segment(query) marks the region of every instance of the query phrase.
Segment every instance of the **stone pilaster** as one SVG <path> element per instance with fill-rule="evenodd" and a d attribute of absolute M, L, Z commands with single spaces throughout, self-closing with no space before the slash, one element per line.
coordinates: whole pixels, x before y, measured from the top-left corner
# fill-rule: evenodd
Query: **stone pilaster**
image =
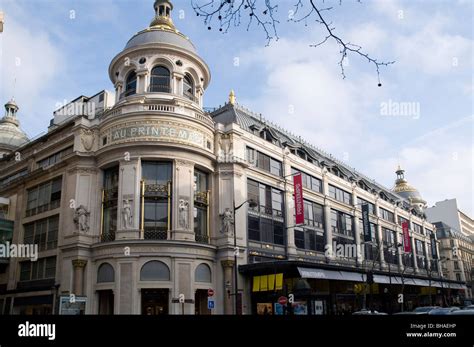
<path fill-rule="evenodd" d="M 223 267 L 224 271 L 224 308 L 224 313 L 229 315 L 233 314 L 233 305 L 232 294 L 233 290 L 232 288 L 233 278 L 234 260 L 222 260 L 221 263 Z"/>
<path fill-rule="evenodd" d="M 84 270 L 87 264 L 87 260 L 77 259 L 73 260 L 72 260 L 74 276 L 74 294 L 77 296 L 82 296 L 83 294 L 84 282 Z"/>

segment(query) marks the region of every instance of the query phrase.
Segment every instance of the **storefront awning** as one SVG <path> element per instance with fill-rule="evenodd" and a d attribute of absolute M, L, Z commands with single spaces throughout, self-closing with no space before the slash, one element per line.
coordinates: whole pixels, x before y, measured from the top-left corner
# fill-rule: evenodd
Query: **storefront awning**
<path fill-rule="evenodd" d="M 343 280 L 347 281 L 364 282 L 366 277 L 363 274 L 351 272 L 343 271 L 326 270 L 320 269 L 306 268 L 298 267 L 298 272 L 302 278 L 322 279 L 333 280 Z"/>

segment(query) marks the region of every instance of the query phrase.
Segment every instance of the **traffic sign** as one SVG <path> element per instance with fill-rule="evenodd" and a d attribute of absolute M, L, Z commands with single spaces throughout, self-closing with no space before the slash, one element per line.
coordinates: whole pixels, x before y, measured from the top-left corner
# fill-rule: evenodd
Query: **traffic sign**
<path fill-rule="evenodd" d="M 215 293 L 213 289 L 209 288 L 207 294 L 208 292 L 208 297 L 210 297 L 214 296 L 214 292 Z"/>
<path fill-rule="evenodd" d="M 278 303 L 281 305 L 285 306 L 287 304 L 288 300 L 285 296 L 282 296 L 278 298 Z"/>
<path fill-rule="evenodd" d="M 208 309 L 211 310 L 215 308 L 215 301 L 213 299 L 209 298 L 208 299 Z"/>

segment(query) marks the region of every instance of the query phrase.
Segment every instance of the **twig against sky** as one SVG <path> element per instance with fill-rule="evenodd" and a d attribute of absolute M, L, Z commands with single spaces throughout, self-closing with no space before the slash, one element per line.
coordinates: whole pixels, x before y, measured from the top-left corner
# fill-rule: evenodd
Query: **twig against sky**
<path fill-rule="evenodd" d="M 279 40 L 277 28 L 280 23 L 276 16 L 280 5 L 274 5 L 275 0 L 205 0 L 201 1 L 197 0 L 191 0 L 193 8 L 197 16 L 202 17 L 209 30 L 213 30 L 214 22 L 220 32 L 227 33 L 231 26 L 237 27 L 243 23 L 247 25 L 247 31 L 249 31 L 252 25 L 255 24 L 265 32 L 267 46 L 274 40 Z M 288 10 L 288 21 L 295 23 L 307 22 L 311 20 L 322 26 L 326 33 L 324 38 L 317 43 L 309 45 L 312 47 L 318 47 L 329 41 L 335 41 L 339 48 L 340 59 L 338 61 L 341 71 L 342 79 L 346 78 L 345 64 L 349 54 L 354 54 L 366 60 L 374 66 L 377 76 L 378 82 L 378 86 L 381 86 L 380 72 L 381 67 L 387 66 L 395 63 L 395 61 L 381 61 L 373 57 L 360 46 L 345 40 L 337 34 L 335 26 L 325 18 L 324 13 L 335 9 L 331 6 L 327 6 L 324 0 L 321 1 L 321 6 L 317 5 L 314 0 L 295 0 L 293 8 Z M 338 2 L 340 7 L 344 1 L 340 0 Z M 360 0 L 352 0 L 360 3 Z M 307 12 L 302 12 L 307 8 Z M 244 19 L 248 16 L 248 20 Z"/>

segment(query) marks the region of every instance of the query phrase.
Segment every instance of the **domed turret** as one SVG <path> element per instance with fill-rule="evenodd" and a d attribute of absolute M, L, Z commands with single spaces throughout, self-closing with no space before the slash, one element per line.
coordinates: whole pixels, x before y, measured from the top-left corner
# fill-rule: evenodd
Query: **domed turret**
<path fill-rule="evenodd" d="M 396 172 L 397 177 L 393 191 L 411 203 L 409 204 L 419 212 L 422 213 L 426 206 L 426 202 L 421 196 L 421 195 L 417 189 L 410 185 L 404 177 L 404 170 L 399 166 Z"/>
<path fill-rule="evenodd" d="M 28 141 L 27 135 L 21 130 L 19 122 L 17 118 L 17 113 L 19 109 L 18 105 L 15 103 L 14 98 L 5 104 L 5 115 L 0 121 L 0 157 L 13 151 Z"/>
<path fill-rule="evenodd" d="M 116 102 L 120 104 L 133 101 L 139 99 L 143 101 L 150 100 L 158 100 L 168 102 L 187 102 L 191 101 L 194 107 L 202 108 L 202 100 L 203 94 L 210 81 L 210 71 L 207 65 L 199 56 L 193 43 L 175 27 L 172 18 L 173 4 L 168 0 L 156 0 L 154 4 L 155 16 L 148 27 L 134 35 L 127 43 L 124 50 L 117 55 L 112 61 L 109 68 L 109 75 L 116 88 Z"/>

